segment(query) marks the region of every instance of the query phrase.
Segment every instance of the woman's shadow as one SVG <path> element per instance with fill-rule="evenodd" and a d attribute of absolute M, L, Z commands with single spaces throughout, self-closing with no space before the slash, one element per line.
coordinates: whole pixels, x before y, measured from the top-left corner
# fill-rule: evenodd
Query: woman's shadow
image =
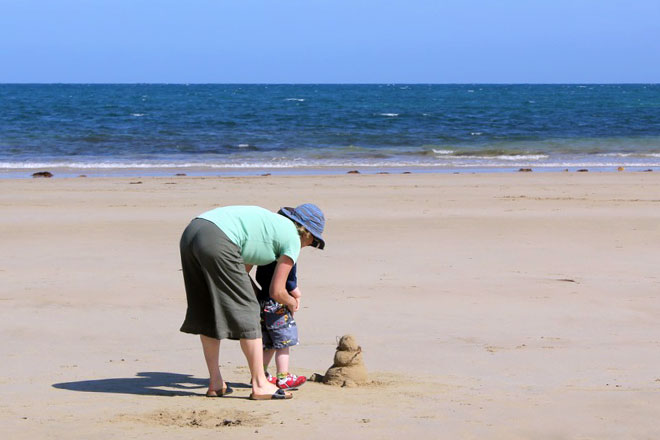
<path fill-rule="evenodd" d="M 203 395 L 208 385 L 208 379 L 193 378 L 192 375 L 162 372 L 138 372 L 134 378 L 116 378 L 57 383 L 52 385 L 54 388 L 75 391 L 88 392 L 111 393 L 164 396 L 182 396 Z M 248 384 L 233 383 L 229 384 L 235 388 L 250 388 Z M 202 389 L 201 393 L 190 391 Z"/>

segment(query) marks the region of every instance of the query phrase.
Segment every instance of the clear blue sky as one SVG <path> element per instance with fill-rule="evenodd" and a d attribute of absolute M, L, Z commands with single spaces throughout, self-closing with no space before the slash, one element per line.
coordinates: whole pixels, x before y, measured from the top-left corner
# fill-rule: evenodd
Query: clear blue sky
<path fill-rule="evenodd" d="M 455 83 L 660 82 L 660 0 L 399 0 L 0 0 L 0 82 L 85 82 L 270 83 Z"/>

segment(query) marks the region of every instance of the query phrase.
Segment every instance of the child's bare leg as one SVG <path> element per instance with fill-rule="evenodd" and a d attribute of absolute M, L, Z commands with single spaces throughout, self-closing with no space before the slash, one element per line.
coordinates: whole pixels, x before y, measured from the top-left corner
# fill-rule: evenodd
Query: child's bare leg
<path fill-rule="evenodd" d="M 277 375 L 286 375 L 289 371 L 289 346 L 284 348 L 280 348 L 275 351 L 275 359 L 277 370 Z"/>
<path fill-rule="evenodd" d="M 200 336 L 201 342 L 203 347 L 203 351 L 210 378 L 208 392 L 212 393 L 223 388 L 224 383 L 222 377 L 219 366 L 219 358 L 220 340 L 201 335 Z"/>
<path fill-rule="evenodd" d="M 273 349 L 265 349 L 263 352 L 263 358 L 264 370 L 266 371 L 271 360 L 272 360 L 274 353 L 275 355 L 275 350 Z"/>

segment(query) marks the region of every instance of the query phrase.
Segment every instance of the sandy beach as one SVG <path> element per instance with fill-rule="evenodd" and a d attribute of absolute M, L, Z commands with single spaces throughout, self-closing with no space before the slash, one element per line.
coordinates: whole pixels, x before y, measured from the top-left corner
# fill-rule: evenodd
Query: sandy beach
<path fill-rule="evenodd" d="M 336 175 L 311 176 L 0 179 L 2 251 L 0 255 L 0 424 L 5 439 L 76 438 L 115 439 L 307 438 L 574 439 L 660 439 L 660 175 L 656 173 L 557 173 Z M 296 315 L 302 344 L 292 350 L 292 370 L 299 374 L 323 373 L 331 364 L 338 336 L 352 332 L 362 346 L 371 384 L 357 388 L 337 388 L 309 382 L 287 402 L 247 401 L 249 375 L 237 341 L 222 342 L 221 363 L 226 380 L 238 389 L 231 398 L 205 399 L 206 371 L 198 338 L 178 332 L 186 308 L 178 251 L 179 236 L 192 217 L 216 206 L 235 204 L 259 205 L 273 210 L 312 201 L 322 207 L 327 216 L 327 250 L 303 249 L 298 274 L 303 295 L 302 310 Z"/>

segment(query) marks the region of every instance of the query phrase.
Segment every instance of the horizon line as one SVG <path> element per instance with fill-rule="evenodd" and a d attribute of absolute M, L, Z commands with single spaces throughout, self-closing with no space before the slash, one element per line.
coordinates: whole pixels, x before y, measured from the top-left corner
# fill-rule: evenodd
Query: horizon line
<path fill-rule="evenodd" d="M 0 85 L 659 85 L 660 82 L 141 82 L 136 82 L 0 82 Z"/>

